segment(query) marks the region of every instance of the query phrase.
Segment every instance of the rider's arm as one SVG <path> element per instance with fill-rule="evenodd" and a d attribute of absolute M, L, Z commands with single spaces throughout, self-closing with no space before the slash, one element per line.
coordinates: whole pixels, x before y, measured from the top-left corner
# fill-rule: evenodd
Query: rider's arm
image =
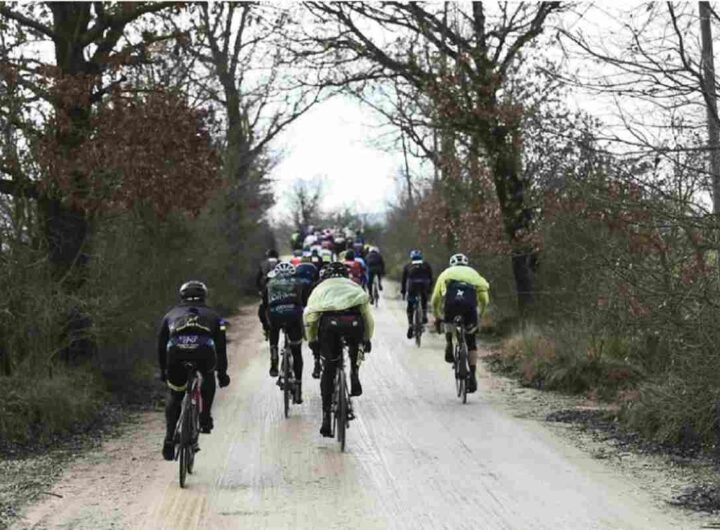
<path fill-rule="evenodd" d="M 483 315 L 486 308 L 489 303 L 489 292 L 485 289 L 477 289 L 477 299 L 479 312 L 478 310 L 478 317 L 481 317 Z"/>
<path fill-rule="evenodd" d="M 436 318 L 442 318 L 442 305 L 443 299 L 445 292 L 445 281 L 446 273 L 448 269 L 445 270 L 437 279 L 432 295 L 431 303 L 432 305 L 433 313 Z"/>
<path fill-rule="evenodd" d="M 365 303 L 360 307 L 360 311 L 364 322 L 364 340 L 368 340 L 372 339 L 374 332 L 374 319 L 371 312 L 369 303 Z"/>
<path fill-rule="evenodd" d="M 322 313 L 318 312 L 309 311 L 306 309 L 303 316 L 305 333 L 306 338 L 309 344 L 311 342 L 317 341 L 318 337 L 318 327 L 320 318 Z"/>
<path fill-rule="evenodd" d="M 263 290 L 263 279 L 264 273 L 263 275 L 262 267 L 259 267 L 257 272 L 256 279 L 256 287 L 258 291 L 259 292 Z"/>
<path fill-rule="evenodd" d="M 401 282 L 401 295 L 405 296 L 406 292 L 406 287 L 408 271 L 408 267 L 406 264 L 403 269 L 402 277 Z"/>
<path fill-rule="evenodd" d="M 166 365 L 167 345 L 169 338 L 169 330 L 167 320 L 168 319 L 164 318 L 161 324 L 159 333 L 158 334 L 158 346 L 157 350 L 158 358 L 158 364 L 161 371 L 165 371 Z"/>
<path fill-rule="evenodd" d="M 215 346 L 216 344 L 217 364 L 216 368 L 219 373 L 227 373 L 228 363 L 227 356 L 226 323 L 222 318 L 218 318 L 217 327 L 214 338 Z"/>

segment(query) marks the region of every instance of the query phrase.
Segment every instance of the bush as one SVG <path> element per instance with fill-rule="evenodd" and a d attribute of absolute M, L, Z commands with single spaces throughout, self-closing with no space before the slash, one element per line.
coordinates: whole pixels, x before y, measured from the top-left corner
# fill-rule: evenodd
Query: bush
<path fill-rule="evenodd" d="M 4 443 L 43 442 L 60 433 L 82 430 L 96 419 L 107 397 L 101 380 L 96 373 L 88 369 L 77 368 L 72 370 L 58 370 L 51 376 L 29 377 L 27 373 L 9 377 L 0 377 L 0 384 L 4 390 L 4 403 L 0 411 L 0 438 Z"/>
<path fill-rule="evenodd" d="M 537 326 L 528 325 L 521 331 L 516 333 L 505 340 L 500 354 L 502 367 L 518 376 L 523 384 L 537 388 L 574 393 L 592 392 L 602 397 L 608 398 L 615 397 L 619 391 L 634 387 L 640 379 L 641 371 L 623 360 L 624 348 L 622 341 L 617 339 L 607 340 L 593 340 L 580 334 L 577 330 L 565 329 L 553 329 L 546 333 Z"/>

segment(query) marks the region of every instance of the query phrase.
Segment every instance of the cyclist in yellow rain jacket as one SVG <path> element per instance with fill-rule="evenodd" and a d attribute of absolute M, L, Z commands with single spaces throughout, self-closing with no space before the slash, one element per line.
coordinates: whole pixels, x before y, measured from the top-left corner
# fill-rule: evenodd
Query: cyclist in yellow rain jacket
<path fill-rule="evenodd" d="M 471 374 L 467 386 L 467 392 L 475 392 L 477 388 L 476 370 L 477 362 L 477 350 L 476 337 L 478 322 L 489 302 L 489 284 L 479 273 L 469 266 L 469 259 L 464 254 L 455 254 L 450 258 L 449 267 L 443 271 L 437 279 L 431 301 L 438 329 L 440 321 L 452 322 L 455 317 L 462 316 L 465 328 L 469 362 Z M 453 355 L 452 332 L 446 332 L 446 340 L 445 361 L 453 363 Z"/>
<path fill-rule="evenodd" d="M 314 352 L 318 351 L 325 361 L 320 384 L 321 390 L 323 418 L 320 433 L 324 436 L 331 436 L 330 412 L 335 375 L 342 352 L 344 338 L 348 344 L 351 363 L 351 396 L 359 396 L 363 393 L 359 378 L 358 353 L 362 342 L 364 353 L 371 352 L 371 340 L 374 330 L 374 322 L 370 309 L 368 296 L 360 286 L 349 279 L 347 269 L 343 263 L 333 262 L 321 270 L 321 282 L 314 288 L 308 300 L 304 315 L 307 341 Z"/>

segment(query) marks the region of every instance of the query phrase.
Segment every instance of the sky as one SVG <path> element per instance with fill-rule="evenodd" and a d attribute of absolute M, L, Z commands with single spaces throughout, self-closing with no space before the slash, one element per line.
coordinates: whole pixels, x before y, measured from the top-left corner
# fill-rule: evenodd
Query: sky
<path fill-rule="evenodd" d="M 322 206 L 326 210 L 337 210 L 347 207 L 359 213 L 378 213 L 387 209 L 387 203 L 396 196 L 398 171 L 402 168 L 402 156 L 400 152 L 391 153 L 372 143 L 380 143 L 388 129 L 381 129 L 381 121 L 373 111 L 348 97 L 338 96 L 319 104 L 291 125 L 276 141 L 272 148 L 281 153 L 281 160 L 271 173 L 278 202 L 271 212 L 271 219 L 282 221 L 288 215 L 288 192 L 296 179 L 310 180 L 322 178 L 324 193 Z"/>

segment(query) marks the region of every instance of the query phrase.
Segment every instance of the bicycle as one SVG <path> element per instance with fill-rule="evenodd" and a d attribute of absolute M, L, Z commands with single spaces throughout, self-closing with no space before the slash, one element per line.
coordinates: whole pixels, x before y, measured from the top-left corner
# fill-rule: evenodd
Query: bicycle
<path fill-rule="evenodd" d="M 463 316 L 456 316 L 453 321 L 453 331 L 455 342 L 453 366 L 453 370 L 455 378 L 457 395 L 461 400 L 463 404 L 467 403 L 467 379 L 470 373 L 468 363 L 468 353 L 467 344 L 465 338 L 465 330 Z"/>
<path fill-rule="evenodd" d="M 181 407 L 181 413 L 177 423 L 174 436 L 175 446 L 175 458 L 179 463 L 179 487 L 184 488 L 186 481 L 186 475 L 193 473 L 195 453 L 199 450 L 198 440 L 200 431 L 199 418 L 203 408 L 201 389 L 203 379 L 194 362 L 187 361 L 182 363 L 188 372 L 186 390 Z"/>
<path fill-rule="evenodd" d="M 346 432 L 349 427 L 349 422 L 355 419 L 352 403 L 348 389 L 345 367 L 348 354 L 348 346 L 347 339 L 343 338 L 343 345 L 335 377 L 331 406 L 331 414 L 332 436 L 336 437 L 341 446 L 341 451 L 344 452 L 346 444 Z M 357 362 L 359 367 L 364 357 L 364 352 L 361 347 L 358 352 L 358 357 Z"/>
<path fill-rule="evenodd" d="M 285 418 L 289 417 L 290 398 L 297 399 L 297 381 L 294 372 L 294 364 L 293 355 L 289 345 L 289 339 L 286 331 L 284 331 L 284 344 L 282 352 L 281 365 L 281 369 L 277 384 L 283 392 L 284 414 Z"/>

